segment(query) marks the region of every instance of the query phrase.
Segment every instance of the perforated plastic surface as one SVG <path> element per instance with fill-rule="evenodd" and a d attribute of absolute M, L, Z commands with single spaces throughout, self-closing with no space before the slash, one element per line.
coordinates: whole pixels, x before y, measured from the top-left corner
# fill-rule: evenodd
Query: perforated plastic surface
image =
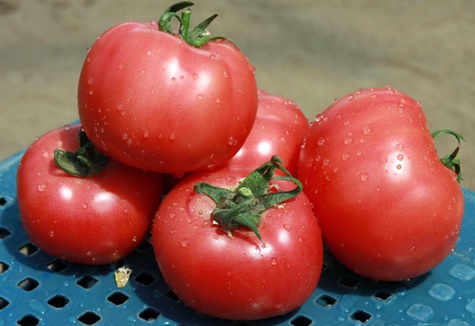
<path fill-rule="evenodd" d="M 293 325 L 297 326 L 316 325 L 439 325 L 459 326 L 475 325 L 475 254 L 473 249 L 475 229 L 475 193 L 464 190 L 466 204 L 464 222 L 456 251 L 441 264 L 429 273 L 411 281 L 394 283 L 374 282 L 356 275 L 340 265 L 330 255 L 326 253 L 324 269 L 319 285 L 307 302 L 298 310 L 284 316 L 250 323 L 234 322 L 225 322 L 201 315 L 186 307 L 171 293 L 162 278 L 154 260 L 151 247 L 146 241 L 131 255 L 117 264 L 97 267 L 72 264 L 48 255 L 32 244 L 24 232 L 19 219 L 16 198 L 15 176 L 22 152 L 0 163 L 0 325 L 178 325 Z M 134 269 L 131 279 L 125 288 L 117 288 L 114 277 L 115 270 L 122 265 Z"/>

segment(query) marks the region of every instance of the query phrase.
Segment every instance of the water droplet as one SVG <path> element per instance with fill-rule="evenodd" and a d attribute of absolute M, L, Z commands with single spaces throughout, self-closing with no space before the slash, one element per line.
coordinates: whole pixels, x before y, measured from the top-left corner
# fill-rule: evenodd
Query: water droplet
<path fill-rule="evenodd" d="M 38 185 L 37 190 L 40 192 L 42 192 L 46 190 L 47 186 L 47 185 L 43 183 L 43 184 Z"/>
<path fill-rule="evenodd" d="M 367 126 L 363 128 L 363 133 L 364 135 L 368 135 L 371 134 L 372 130 L 371 127 Z"/>
<path fill-rule="evenodd" d="M 404 149 L 404 145 L 402 143 L 398 143 L 396 146 L 396 148 L 398 151 L 402 151 Z"/>
<path fill-rule="evenodd" d="M 398 160 L 401 161 L 404 159 L 404 155 L 402 154 L 398 154 L 397 157 Z"/>
<path fill-rule="evenodd" d="M 147 51 L 147 55 L 150 56 L 152 55 L 152 51 Z"/>
<path fill-rule="evenodd" d="M 228 144 L 232 146 L 233 145 L 235 144 L 235 141 L 233 137 L 231 135 L 228 140 Z"/>
<path fill-rule="evenodd" d="M 203 99 L 203 95 L 201 93 L 197 95 L 197 100 L 202 100 Z"/>
<path fill-rule="evenodd" d="M 55 234 L 54 230 L 51 230 L 49 233 L 49 237 L 53 238 Z"/>
<path fill-rule="evenodd" d="M 351 144 L 353 141 L 353 139 L 351 138 L 347 138 L 344 140 L 344 144 L 347 145 Z"/>
<path fill-rule="evenodd" d="M 465 309 L 472 314 L 475 314 L 475 299 L 472 299 L 466 304 Z"/>
<path fill-rule="evenodd" d="M 414 245 L 410 247 L 410 251 L 413 252 L 417 249 L 416 248 Z"/>
<path fill-rule="evenodd" d="M 87 83 L 88 81 L 88 84 L 92 85 L 94 81 L 94 78 L 95 77 L 91 76 L 89 77 Z"/>
<path fill-rule="evenodd" d="M 317 141 L 317 143 L 319 146 L 323 146 L 325 143 L 325 139 L 324 137 L 320 137 Z"/>
<path fill-rule="evenodd" d="M 277 259 L 275 258 L 271 258 L 270 262 L 272 266 L 276 266 L 277 264 Z"/>
<path fill-rule="evenodd" d="M 314 121 L 317 123 L 321 123 L 323 119 L 323 115 L 321 114 L 317 114 L 315 117 Z"/>
<path fill-rule="evenodd" d="M 227 71 L 223 71 L 223 76 L 224 78 L 228 78 L 228 72 Z"/>
<path fill-rule="evenodd" d="M 369 174 L 367 173 L 363 173 L 361 176 L 361 180 L 364 182 L 366 182 L 369 178 Z"/>
<path fill-rule="evenodd" d="M 215 168 L 215 164 L 213 163 L 211 163 L 207 165 L 207 168 L 210 170 L 214 170 Z"/>
<path fill-rule="evenodd" d="M 396 165 L 396 169 L 399 170 L 403 169 L 402 168 L 402 166 L 403 165 L 400 164 Z"/>
<path fill-rule="evenodd" d="M 350 156 L 350 154 L 346 152 L 342 154 L 341 159 L 344 160 L 348 160 Z"/>
<path fill-rule="evenodd" d="M 288 224 L 283 224 L 283 227 L 286 231 L 290 231 L 291 230 L 291 226 Z"/>
<path fill-rule="evenodd" d="M 180 244 L 182 248 L 183 248 L 187 247 L 188 243 L 186 239 L 184 240 L 182 240 Z"/>
<path fill-rule="evenodd" d="M 176 134 L 175 133 L 171 133 L 169 137 L 170 140 L 175 140 L 176 138 Z"/>
<path fill-rule="evenodd" d="M 117 67 L 121 70 L 123 70 L 125 68 L 125 64 L 121 64 Z"/>

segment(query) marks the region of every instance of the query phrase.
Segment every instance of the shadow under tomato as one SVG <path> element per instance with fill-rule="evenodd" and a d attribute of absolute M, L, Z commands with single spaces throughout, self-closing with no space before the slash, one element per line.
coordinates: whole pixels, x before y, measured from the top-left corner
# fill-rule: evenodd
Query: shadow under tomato
<path fill-rule="evenodd" d="M 388 281 L 379 281 L 370 279 L 355 273 L 343 265 L 338 261 L 326 250 L 324 252 L 324 266 L 318 286 L 319 292 L 329 295 L 342 296 L 349 294 L 363 297 L 380 296 L 385 300 L 390 297 L 411 289 L 422 283 L 431 275 L 430 271 L 424 274 L 409 280 L 392 282 Z"/>

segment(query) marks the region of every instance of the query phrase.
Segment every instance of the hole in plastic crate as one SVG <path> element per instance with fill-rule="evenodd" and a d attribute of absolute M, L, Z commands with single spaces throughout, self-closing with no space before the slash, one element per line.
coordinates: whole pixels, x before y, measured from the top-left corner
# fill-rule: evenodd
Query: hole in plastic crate
<path fill-rule="evenodd" d="M 3 227 L 0 227 L 0 240 L 4 240 L 2 239 L 6 238 L 11 235 L 11 232 L 7 229 Z"/>
<path fill-rule="evenodd" d="M 66 306 L 70 301 L 69 299 L 61 295 L 56 295 L 46 302 L 48 303 L 48 304 L 56 308 L 60 309 Z"/>
<path fill-rule="evenodd" d="M 17 321 L 17 324 L 23 326 L 33 326 L 38 325 L 38 324 L 40 320 L 34 316 L 32 315 L 26 315 L 21 319 Z"/>
<path fill-rule="evenodd" d="M 383 291 L 379 291 L 374 294 L 373 297 L 379 300 L 384 301 L 388 300 L 392 297 L 392 293 L 391 292 L 382 290 Z"/>
<path fill-rule="evenodd" d="M 336 302 L 338 300 L 328 295 L 326 295 L 324 294 L 317 298 L 315 301 L 317 304 L 325 308 L 326 308 L 333 306 Z"/>
<path fill-rule="evenodd" d="M 30 277 L 24 279 L 17 284 L 17 286 L 28 292 L 34 290 L 39 284 L 39 282 L 32 278 L 28 278 Z"/>
<path fill-rule="evenodd" d="M 108 296 L 107 299 L 108 301 L 118 306 L 121 305 L 126 302 L 129 298 L 128 296 L 121 292 L 115 292 Z"/>
<path fill-rule="evenodd" d="M 323 273 L 323 271 L 325 271 L 328 267 L 328 265 L 324 262 L 323 261 L 322 268 L 321 272 Z"/>
<path fill-rule="evenodd" d="M 7 201 L 4 197 L 0 197 L 0 206 L 4 206 L 7 202 Z"/>
<path fill-rule="evenodd" d="M 145 286 L 147 286 L 153 283 L 156 279 L 157 278 L 153 275 L 147 272 L 142 272 L 136 276 L 135 279 L 137 282 Z"/>
<path fill-rule="evenodd" d="M 95 278 L 89 275 L 84 275 L 86 276 L 81 277 L 76 283 L 82 287 L 86 289 L 89 289 L 95 286 L 99 281 Z"/>
<path fill-rule="evenodd" d="M 0 298 L 0 310 L 2 310 L 10 304 L 11 303 L 7 300 L 1 297 Z"/>
<path fill-rule="evenodd" d="M 356 310 L 350 317 L 351 319 L 357 322 L 365 323 L 367 321 L 371 318 L 371 316 L 370 314 L 366 312 L 361 310 Z"/>
<path fill-rule="evenodd" d="M 81 315 L 78 319 L 80 322 L 86 325 L 93 325 L 97 323 L 97 322 L 102 318 L 93 312 L 89 311 Z"/>
<path fill-rule="evenodd" d="M 296 326 L 306 326 L 311 325 L 313 321 L 307 317 L 305 316 L 299 315 L 301 316 L 298 316 L 291 321 L 291 325 Z"/>
<path fill-rule="evenodd" d="M 1 274 L 8 270 L 9 269 L 9 265 L 4 262 L 0 261 L 0 274 Z"/>
<path fill-rule="evenodd" d="M 136 249 L 136 251 L 144 253 L 150 250 L 152 246 L 147 240 L 144 240 Z"/>
<path fill-rule="evenodd" d="M 361 277 L 358 276 L 353 274 L 345 274 L 347 275 L 343 275 L 338 281 L 338 285 L 339 284 L 347 288 L 355 289 L 361 280 Z"/>
<path fill-rule="evenodd" d="M 47 265 L 47 268 L 52 271 L 58 273 L 67 268 L 69 265 L 68 263 L 60 259 L 55 259 Z"/>
<path fill-rule="evenodd" d="M 18 251 L 26 256 L 30 256 L 37 252 L 38 251 L 38 247 L 37 247 L 31 243 L 27 243 L 27 244 L 19 248 Z"/>
<path fill-rule="evenodd" d="M 173 291 L 169 290 L 166 294 L 166 297 L 170 300 L 175 302 L 179 302 L 180 300 L 177 296 Z"/>
<path fill-rule="evenodd" d="M 150 308 L 146 308 L 141 312 L 139 313 L 139 317 L 145 321 L 150 322 L 155 320 L 159 317 L 160 313 L 154 309 Z"/>

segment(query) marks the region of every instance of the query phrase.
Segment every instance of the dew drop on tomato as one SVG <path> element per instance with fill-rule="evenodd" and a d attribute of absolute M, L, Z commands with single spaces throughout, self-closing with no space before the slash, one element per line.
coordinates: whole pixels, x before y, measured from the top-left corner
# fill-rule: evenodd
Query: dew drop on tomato
<path fill-rule="evenodd" d="M 368 181 L 369 177 L 369 174 L 367 173 L 363 173 L 361 176 L 361 180 L 364 182 Z"/>

